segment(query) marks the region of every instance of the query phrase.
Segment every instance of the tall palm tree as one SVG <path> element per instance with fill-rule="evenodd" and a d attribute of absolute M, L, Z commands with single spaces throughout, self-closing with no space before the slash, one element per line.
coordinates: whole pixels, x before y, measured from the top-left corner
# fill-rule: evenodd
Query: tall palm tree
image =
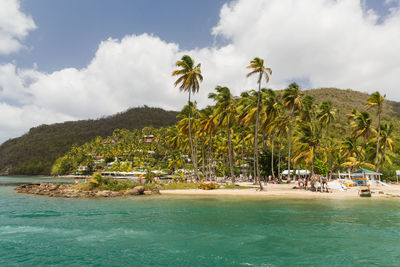
<path fill-rule="evenodd" d="M 288 129 L 288 178 L 290 181 L 291 177 L 291 155 L 292 135 L 292 131 L 295 117 L 294 117 L 296 112 L 300 111 L 302 108 L 302 104 L 301 100 L 302 94 L 299 85 L 295 83 L 291 83 L 288 87 L 288 88 L 284 90 L 282 98 L 283 98 L 283 104 L 286 109 L 289 112 L 290 122 Z"/>
<path fill-rule="evenodd" d="M 281 153 L 283 149 L 283 137 L 287 135 L 289 124 L 289 120 L 287 116 L 282 109 L 280 107 L 278 116 L 275 119 L 273 123 L 273 127 L 278 135 L 280 140 L 279 142 L 278 159 L 278 176 L 280 179 L 281 175 Z"/>
<path fill-rule="evenodd" d="M 326 132 L 328 136 L 329 132 L 329 126 L 332 122 L 336 120 L 336 114 L 337 110 L 332 107 L 332 102 L 330 101 L 324 101 L 319 105 L 317 114 L 317 118 L 326 128 Z"/>
<path fill-rule="evenodd" d="M 379 92 L 374 92 L 376 93 L 371 94 L 369 98 L 367 100 L 366 107 L 369 109 L 375 107 L 377 108 L 378 124 L 377 128 L 378 130 L 377 140 L 376 151 L 376 172 L 379 172 L 379 166 L 380 162 L 379 157 L 380 139 L 381 125 L 381 115 L 383 111 L 383 106 L 386 95 L 382 96 Z"/>
<path fill-rule="evenodd" d="M 275 91 L 271 89 L 265 89 L 264 92 L 265 95 L 263 103 L 265 108 L 265 113 L 262 127 L 263 131 L 269 134 L 271 146 L 271 168 L 272 176 L 275 180 L 274 163 L 274 155 L 275 139 L 275 135 L 277 131 L 275 125 L 275 120 L 279 114 L 279 106 L 278 99 L 277 95 Z"/>
<path fill-rule="evenodd" d="M 212 139 L 213 141 L 213 135 L 216 130 L 216 124 L 214 118 L 214 108 L 211 106 L 207 106 L 207 107 L 202 110 L 201 110 L 199 119 L 200 123 L 199 131 L 201 131 L 203 135 L 208 135 L 208 141 L 207 139 L 206 143 L 208 146 L 208 153 L 207 166 L 209 178 L 211 178 L 211 177 L 213 173 L 213 163 L 212 148 L 213 144 Z"/>
<path fill-rule="evenodd" d="M 370 139 L 372 131 L 371 124 L 371 120 L 370 116 L 368 112 L 362 111 L 364 112 L 358 112 L 354 117 L 351 123 L 353 137 L 356 139 L 359 137 L 363 137 L 364 139 L 364 146 Z"/>
<path fill-rule="evenodd" d="M 264 60 L 260 58 L 256 57 L 251 61 L 249 66 L 246 67 L 251 70 L 251 72 L 247 74 L 247 78 L 255 74 L 259 76 L 257 78 L 258 88 L 257 111 L 254 135 L 255 140 L 254 141 L 254 175 L 255 177 L 259 177 L 260 173 L 258 163 L 258 139 L 257 141 L 258 131 L 259 113 L 260 109 L 261 87 L 261 83 L 264 77 L 267 83 L 269 82 L 269 77 L 272 73 L 272 69 L 264 66 Z"/>
<path fill-rule="evenodd" d="M 296 134 L 296 141 L 295 150 L 297 154 L 295 158 L 294 157 L 294 162 L 296 162 L 300 159 L 304 158 L 307 164 L 311 164 L 311 175 L 315 174 L 314 173 L 314 168 L 315 156 L 318 151 L 320 147 L 321 133 L 321 128 L 319 124 L 315 123 L 307 122 L 309 123 L 304 123 L 300 125 L 298 130 Z"/>
<path fill-rule="evenodd" d="M 199 91 L 200 84 L 203 80 L 203 77 L 201 73 L 201 65 L 200 63 L 196 65 L 193 59 L 189 55 L 184 55 L 180 60 L 176 62 L 176 65 L 179 69 L 173 71 L 172 76 L 178 76 L 178 78 L 174 84 L 175 88 L 178 84 L 181 91 L 188 92 L 188 103 L 189 107 L 191 106 L 190 102 L 191 94 Z M 191 155 L 192 160 L 195 174 L 195 178 L 198 179 L 197 159 L 197 155 L 195 154 L 192 137 L 191 126 L 191 113 L 189 108 L 188 120 L 189 128 L 189 136 Z"/>
<path fill-rule="evenodd" d="M 231 93 L 228 87 L 217 86 L 215 89 L 216 93 L 210 93 L 208 97 L 216 102 L 215 115 L 215 120 L 217 121 L 217 125 L 226 127 L 228 146 L 228 159 L 229 161 L 230 175 L 233 183 L 235 181 L 233 165 L 232 137 L 231 129 L 234 125 L 236 116 L 236 99 Z"/>
<path fill-rule="evenodd" d="M 394 125 L 391 123 L 385 123 L 381 125 L 381 129 L 380 134 L 381 132 L 381 139 L 383 146 L 381 153 L 381 156 L 382 160 L 381 161 L 383 166 L 385 158 L 386 154 L 386 149 L 388 148 L 391 153 L 393 150 L 393 142 L 392 137 L 394 130 Z"/>

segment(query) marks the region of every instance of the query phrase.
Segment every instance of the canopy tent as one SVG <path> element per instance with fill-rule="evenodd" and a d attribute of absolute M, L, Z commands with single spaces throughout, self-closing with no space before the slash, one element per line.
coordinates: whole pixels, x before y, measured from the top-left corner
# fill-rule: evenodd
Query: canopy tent
<path fill-rule="evenodd" d="M 371 176 L 370 175 L 378 176 L 382 175 L 382 173 L 378 173 L 364 168 L 360 168 L 359 170 L 353 172 L 353 174 L 358 174 L 367 175 Z"/>
<path fill-rule="evenodd" d="M 361 184 L 371 185 L 375 185 L 377 183 L 382 183 L 380 180 L 382 173 L 380 173 L 363 168 L 361 168 L 351 173 L 342 173 L 338 172 L 338 178 L 340 179 L 343 177 L 352 179 Z"/>
<path fill-rule="evenodd" d="M 306 170 L 291 170 L 290 173 L 292 174 L 296 173 L 294 174 L 304 176 L 306 175 L 309 175 L 310 173 L 310 171 Z M 288 175 L 289 171 L 288 173 L 288 170 L 284 170 L 282 173 L 282 175 Z"/>

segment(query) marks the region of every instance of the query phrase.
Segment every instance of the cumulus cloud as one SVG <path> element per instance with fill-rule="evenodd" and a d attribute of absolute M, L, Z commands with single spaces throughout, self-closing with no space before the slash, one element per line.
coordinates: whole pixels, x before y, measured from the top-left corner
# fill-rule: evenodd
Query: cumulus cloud
<path fill-rule="evenodd" d="M 199 93 L 195 98 L 201 107 L 209 103 L 207 96 L 217 84 L 230 87 L 234 94 L 256 87 L 255 78 L 246 78 L 246 67 L 251 59 L 257 56 L 264 58 L 267 65 L 273 69 L 269 87 L 280 89 L 286 87 L 289 80 L 306 79 L 311 87 L 330 87 L 349 88 L 370 92 L 378 90 L 395 100 L 400 100 L 400 92 L 396 91 L 400 72 L 400 55 L 397 51 L 400 46 L 400 12 L 398 7 L 392 7 L 388 16 L 379 25 L 377 13 L 365 8 L 360 0 L 240 0 L 224 5 L 221 10 L 219 22 L 210 32 L 218 38 L 226 39 L 227 45 L 216 47 L 208 47 L 186 51 L 179 48 L 178 44 L 165 42 L 156 36 L 147 34 L 126 36 L 120 40 L 109 39 L 102 42 L 91 62 L 83 69 L 67 68 L 51 73 L 45 73 L 32 69 L 19 69 L 11 63 L 0 65 L 0 101 L 16 123 L 9 126 L 0 124 L 1 128 L 13 127 L 21 133 L 34 125 L 72 119 L 92 118 L 115 113 L 133 106 L 147 105 L 179 110 L 188 97 L 173 86 L 174 77 L 170 77 L 175 63 L 183 54 L 188 54 L 202 64 L 204 80 Z M 5 132 L 0 134 L 0 139 L 11 136 Z M 36 112 L 37 116 L 29 118 L 30 112 Z"/>
<path fill-rule="evenodd" d="M 0 54 L 8 54 L 19 51 L 23 46 L 20 41 L 24 39 L 28 34 L 28 32 L 36 28 L 36 26 L 32 18 L 28 16 L 20 11 L 20 5 L 18 0 L 0 0 Z"/>

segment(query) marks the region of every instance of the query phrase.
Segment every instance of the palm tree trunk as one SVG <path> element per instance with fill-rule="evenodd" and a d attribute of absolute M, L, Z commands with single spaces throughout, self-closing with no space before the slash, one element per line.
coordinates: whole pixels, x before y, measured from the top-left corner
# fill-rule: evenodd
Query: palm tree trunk
<path fill-rule="evenodd" d="M 261 88 L 261 81 L 262 73 L 260 73 L 259 85 L 258 94 L 257 105 L 256 122 L 255 127 L 254 146 L 254 166 L 255 170 L 254 171 L 255 175 L 255 179 L 259 179 L 259 175 L 258 156 L 258 132 L 259 114 L 260 104 L 261 92 L 260 94 Z M 260 182 L 260 187 L 261 191 L 263 189 L 261 183 Z"/>
<path fill-rule="evenodd" d="M 292 109 L 291 120 L 289 125 L 288 138 L 288 179 L 290 182 L 291 178 L 291 151 L 292 133 L 292 129 L 293 117 L 293 113 L 294 111 Z"/>
<path fill-rule="evenodd" d="M 229 164 L 230 170 L 231 180 L 234 184 L 235 180 L 233 168 L 232 150 L 231 139 L 231 130 L 229 126 L 229 122 L 227 122 L 227 130 L 228 144 Z"/>
<path fill-rule="evenodd" d="M 281 151 L 282 149 L 283 137 L 281 133 L 280 138 L 280 145 L 278 153 L 278 177 L 280 180 L 281 176 Z"/>
<path fill-rule="evenodd" d="M 188 106 L 189 110 L 188 115 L 188 122 L 189 126 L 188 130 L 189 134 L 190 147 L 191 157 L 194 169 L 194 175 L 196 180 L 198 179 L 197 160 L 195 156 L 194 157 L 194 152 L 192 136 L 191 129 L 191 103 L 190 99 L 191 95 L 191 91 L 189 90 Z"/>
<path fill-rule="evenodd" d="M 314 150 L 313 152 L 312 160 L 311 165 L 312 163 L 311 168 L 311 178 L 314 174 L 314 163 L 315 159 Z"/>
<path fill-rule="evenodd" d="M 274 168 L 274 133 L 272 133 L 271 136 L 271 170 L 273 179 L 275 179 Z"/>
<path fill-rule="evenodd" d="M 209 176 L 210 180 L 213 173 L 212 168 L 213 161 L 212 158 L 212 129 L 210 132 L 209 138 L 208 161 Z"/>
<path fill-rule="evenodd" d="M 262 133 L 262 150 L 265 151 L 266 144 L 265 131 L 264 133 L 263 129 L 261 129 Z"/>
<path fill-rule="evenodd" d="M 205 141 L 203 141 L 202 144 L 202 149 L 201 147 L 202 151 L 201 150 L 202 154 L 202 166 L 203 178 L 205 173 L 206 173 L 205 168 Z"/>
<path fill-rule="evenodd" d="M 379 153 L 380 137 L 381 131 L 380 127 L 381 121 L 381 115 L 379 112 L 378 117 L 378 135 L 377 140 L 376 157 L 376 172 L 379 172 L 379 166 L 380 162 Z"/>

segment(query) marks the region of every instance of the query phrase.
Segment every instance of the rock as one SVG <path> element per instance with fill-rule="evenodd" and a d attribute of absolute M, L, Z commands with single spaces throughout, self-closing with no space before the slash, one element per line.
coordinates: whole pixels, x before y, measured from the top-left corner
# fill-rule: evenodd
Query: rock
<path fill-rule="evenodd" d="M 151 190 L 152 194 L 160 194 L 160 190 L 157 188 L 155 188 Z"/>
<path fill-rule="evenodd" d="M 103 191 L 99 191 L 96 193 L 96 197 L 107 197 L 111 196 L 112 192 L 112 191 L 105 190 Z"/>
<path fill-rule="evenodd" d="M 133 189 L 127 190 L 125 194 L 128 195 L 140 195 L 140 192 L 135 188 Z"/>
<path fill-rule="evenodd" d="M 118 191 L 112 191 L 110 197 L 117 197 L 122 195 L 123 194 Z"/>
<path fill-rule="evenodd" d="M 50 184 L 48 187 L 48 189 L 52 191 L 56 190 L 61 186 L 58 184 Z"/>
<path fill-rule="evenodd" d="M 140 193 L 138 194 L 143 194 L 145 190 L 145 187 L 143 186 L 137 186 L 132 189 L 139 191 L 138 192 Z"/>
<path fill-rule="evenodd" d="M 152 193 L 152 191 L 144 191 L 144 195 L 151 195 Z"/>

